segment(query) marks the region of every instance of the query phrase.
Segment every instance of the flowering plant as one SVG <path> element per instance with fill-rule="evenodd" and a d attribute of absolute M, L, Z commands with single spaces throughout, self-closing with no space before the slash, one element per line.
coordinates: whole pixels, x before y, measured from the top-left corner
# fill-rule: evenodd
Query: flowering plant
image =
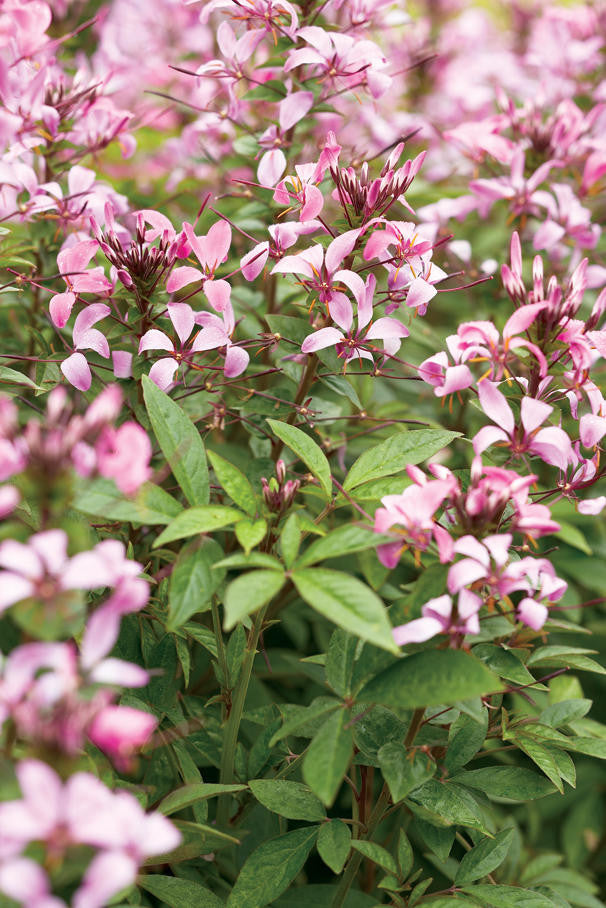
<path fill-rule="evenodd" d="M 606 758 L 606 718 L 598 696 L 604 674 L 604 492 L 606 268 L 602 232 L 606 170 L 605 6 L 602 2 L 486 5 L 452 0 L 405 5 L 384 0 L 114 0 L 102 7 L 86 0 L 8 0 L 0 6 L 0 325 L 0 742 L 4 775 L 0 800 L 0 898 L 29 908 L 123 906 L 378 906 L 598 908 L 606 876 L 599 761 Z"/>

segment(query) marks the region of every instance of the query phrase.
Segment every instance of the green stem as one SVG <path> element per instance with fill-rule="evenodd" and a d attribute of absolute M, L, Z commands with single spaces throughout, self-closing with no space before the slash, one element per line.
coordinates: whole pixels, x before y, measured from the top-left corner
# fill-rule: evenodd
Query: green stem
<path fill-rule="evenodd" d="M 293 424 L 297 418 L 298 408 L 304 401 L 314 381 L 318 364 L 318 358 L 314 353 L 309 358 L 299 384 L 293 404 L 293 408 L 286 421 L 289 424 Z M 274 462 L 278 460 L 284 446 L 284 442 L 280 439 L 276 439 L 272 452 Z"/>
<path fill-rule="evenodd" d="M 332 903 L 333 908 L 342 908 L 350 888 L 356 876 L 363 857 L 361 853 L 356 851 L 352 855 L 345 869 Z M 390 799 L 389 788 L 385 784 L 367 823 L 367 840 L 372 840 L 375 831 L 382 819 L 386 808 Z"/>
<path fill-rule="evenodd" d="M 230 681 L 229 670 L 226 651 L 221 626 L 218 603 L 216 596 L 213 596 L 211 602 L 211 609 L 213 625 L 213 629 L 217 645 L 217 650 L 219 667 L 222 675 L 222 692 L 225 698 L 223 703 L 224 717 L 227 713 L 229 704 L 228 694 L 230 690 Z"/>
<path fill-rule="evenodd" d="M 354 852 L 350 858 L 343 874 L 332 904 L 332 908 L 340 908 L 344 903 L 350 888 L 356 876 L 363 857 L 360 852 Z M 388 786 L 384 784 L 376 804 L 368 820 L 366 839 L 371 840 L 379 824 L 384 817 L 390 798 Z M 408 748 L 412 745 L 417 734 L 422 725 L 425 709 L 419 708 L 414 711 L 404 742 L 404 747 Z"/>
<path fill-rule="evenodd" d="M 220 769 L 220 783 L 225 784 L 231 784 L 234 780 L 234 767 L 235 755 L 244 706 L 248 690 L 258 642 L 267 608 L 267 605 L 256 614 L 252 628 L 249 632 L 245 654 L 237 684 L 233 692 L 231 708 L 225 730 Z M 217 811 L 217 825 L 222 829 L 227 825 L 229 818 L 229 808 L 231 797 L 228 793 L 220 796 Z"/>
<path fill-rule="evenodd" d="M 425 708 L 421 707 L 416 709 L 413 714 L 404 742 L 404 746 L 408 748 L 412 745 L 420 728 L 423 723 Z"/>

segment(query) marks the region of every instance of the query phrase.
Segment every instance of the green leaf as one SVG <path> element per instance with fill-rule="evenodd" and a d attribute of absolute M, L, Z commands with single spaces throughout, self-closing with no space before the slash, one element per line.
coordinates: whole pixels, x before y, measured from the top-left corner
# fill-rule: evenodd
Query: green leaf
<path fill-rule="evenodd" d="M 501 798 L 513 801 L 525 801 L 537 799 L 553 793 L 555 790 L 552 784 L 544 777 L 524 767 L 504 766 L 497 765 L 460 773 L 453 777 L 455 781 L 459 782 L 469 787 L 478 789 L 490 797 Z"/>
<path fill-rule="evenodd" d="M 318 798 L 304 785 L 295 781 L 264 779 L 256 779 L 248 783 L 256 799 L 269 810 L 289 819 L 315 822 L 324 820 L 326 815 L 324 808 Z"/>
<path fill-rule="evenodd" d="M 351 846 L 351 832 L 348 826 L 339 819 L 331 819 L 329 823 L 324 823 L 320 828 L 317 843 L 317 850 L 324 863 L 336 874 L 340 874 L 348 857 Z"/>
<path fill-rule="evenodd" d="M 144 483 L 133 498 L 126 498 L 118 489 L 112 480 L 99 478 L 87 483 L 83 491 L 78 494 L 74 502 L 74 508 L 86 514 L 102 517 L 111 521 L 151 525 L 168 524 L 183 510 L 180 504 L 162 488 L 149 482 Z"/>
<path fill-rule="evenodd" d="M 514 738 L 516 745 L 526 753 L 530 758 L 545 774 L 561 793 L 563 793 L 563 786 L 557 763 L 554 757 L 553 749 L 539 741 L 529 735 L 523 734 L 516 734 Z"/>
<path fill-rule="evenodd" d="M 285 564 L 287 568 L 291 567 L 297 556 L 302 536 L 302 532 L 297 514 L 296 512 L 290 514 L 280 532 L 280 547 Z"/>
<path fill-rule="evenodd" d="M 224 602 L 225 608 L 225 616 L 224 625 L 226 630 L 233 628 L 239 620 L 265 605 L 280 591 L 286 580 L 284 573 L 273 570 L 259 570 L 242 574 L 227 586 Z"/>
<path fill-rule="evenodd" d="M 314 844 L 318 831 L 317 827 L 303 827 L 264 842 L 252 852 L 245 862 L 227 901 L 228 908 L 261 908 L 279 897 L 288 887 L 301 871 Z"/>
<path fill-rule="evenodd" d="M 225 903 L 214 893 L 199 883 L 181 878 L 147 874 L 139 876 L 138 885 L 160 900 L 162 904 L 174 908 L 190 908 L 194 905 L 198 908 L 221 908 Z"/>
<path fill-rule="evenodd" d="M 308 566 L 330 558 L 334 558 L 371 548 L 375 548 L 377 544 L 377 534 L 366 528 L 349 524 L 340 527 L 324 537 L 314 541 L 305 551 L 295 565 L 296 569 Z"/>
<path fill-rule="evenodd" d="M 592 705 L 592 701 L 588 699 L 567 699 L 549 706 L 539 715 L 539 721 L 544 724 L 549 725 L 555 728 L 568 725 L 571 722 L 583 718 L 589 711 Z"/>
<path fill-rule="evenodd" d="M 499 679 L 481 662 L 463 651 L 450 649 L 419 652 L 398 661 L 373 678 L 362 690 L 358 696 L 358 701 L 377 702 L 396 708 L 419 708 L 425 706 L 453 704 L 457 701 L 498 691 L 501 685 Z"/>
<path fill-rule="evenodd" d="M 215 564 L 215 568 L 219 568 L 260 567 L 282 571 L 283 567 L 278 559 L 268 554 L 260 552 L 253 552 L 248 555 L 238 552 L 223 559 Z"/>
<path fill-rule="evenodd" d="M 575 526 L 562 520 L 558 520 L 560 527 L 559 531 L 555 532 L 554 535 L 561 539 L 569 545 L 580 550 L 585 554 L 591 556 L 593 553 L 583 533 Z"/>
<path fill-rule="evenodd" d="M 330 465 L 324 453 L 318 445 L 302 430 L 283 422 L 272 419 L 267 419 L 273 433 L 287 445 L 308 468 L 313 475 L 319 480 L 320 484 L 326 495 L 330 500 L 332 493 L 332 485 Z"/>
<path fill-rule="evenodd" d="M 409 875 L 412 870 L 414 862 L 414 853 L 410 842 L 403 829 L 400 829 L 398 843 L 397 855 L 401 878 L 405 880 Z"/>
<path fill-rule="evenodd" d="M 143 393 L 146 407 L 154 433 L 174 476 L 188 501 L 192 505 L 207 505 L 209 500 L 209 479 L 204 446 L 198 430 L 180 406 L 150 380 L 145 374 L 142 378 Z"/>
<path fill-rule="evenodd" d="M 303 779 L 328 808 L 333 804 L 352 756 L 353 748 L 353 728 L 348 724 L 350 719 L 349 711 L 342 709 L 330 716 L 313 739 L 306 753 L 303 763 Z"/>
<path fill-rule="evenodd" d="M 292 571 L 292 580 L 299 594 L 310 606 L 336 624 L 362 639 L 395 653 L 399 651 L 393 640 L 391 628 L 385 607 L 377 595 L 358 579 L 347 574 L 327 569 L 304 569 Z"/>
<path fill-rule="evenodd" d="M 464 855 L 459 866 L 455 879 L 455 885 L 473 882 L 480 879 L 498 868 L 507 856 L 513 840 L 513 829 L 504 829 L 492 838 L 486 838 Z"/>
<path fill-rule="evenodd" d="M 387 742 L 378 750 L 378 762 L 393 799 L 394 803 L 401 801 L 411 792 L 422 785 L 436 773 L 436 763 L 425 755 L 418 753 L 407 754 L 405 747 L 401 743 Z"/>
<path fill-rule="evenodd" d="M 214 568 L 223 555 L 221 547 L 212 539 L 204 539 L 198 548 L 188 548 L 181 551 L 173 568 L 170 579 L 167 630 L 173 631 L 182 626 L 193 615 L 207 610 L 210 606 L 211 598 L 223 581 L 227 571 Z"/>
<path fill-rule="evenodd" d="M 463 767 L 481 748 L 486 736 L 488 724 L 488 712 L 485 708 L 481 711 L 483 721 L 479 723 L 469 716 L 462 714 L 452 723 L 449 732 L 449 742 L 444 764 L 450 775 Z"/>
<path fill-rule="evenodd" d="M 166 816 L 170 815 L 201 801 L 226 793 L 235 793 L 246 789 L 246 785 L 230 785 L 215 783 L 192 783 L 177 789 L 168 794 L 158 805 L 157 809 Z"/>
<path fill-rule="evenodd" d="M 351 693 L 351 680 L 353 671 L 355 656 L 359 641 L 352 635 L 338 628 L 331 635 L 327 652 L 325 665 L 327 682 L 338 695 L 345 697 Z"/>
<path fill-rule="evenodd" d="M 13 384 L 21 385 L 40 391 L 44 391 L 45 389 L 37 384 L 25 374 L 6 366 L 0 366 L 0 384 L 7 382 Z"/>
<path fill-rule="evenodd" d="M 412 431 L 398 432 L 381 443 L 364 452 L 353 464 L 343 484 L 344 490 L 350 490 L 371 480 L 391 475 L 404 470 L 406 466 L 420 463 L 446 446 L 461 433 L 435 429 L 424 429 Z"/>
<path fill-rule="evenodd" d="M 481 812 L 472 795 L 460 785 L 450 782 L 442 783 L 436 780 L 431 779 L 412 793 L 407 800 L 407 804 L 419 804 L 433 816 L 433 823 L 442 826 L 461 825 L 470 827 L 486 833 Z"/>
<path fill-rule="evenodd" d="M 164 544 L 187 537 L 213 531 L 235 523 L 244 517 L 243 513 L 233 508 L 219 505 L 194 507 L 181 512 L 166 528 L 156 540 L 153 547 L 156 548 Z"/>
<path fill-rule="evenodd" d="M 272 747 L 280 740 L 292 734 L 296 735 L 297 731 L 309 723 L 338 709 L 341 705 L 340 701 L 333 698 L 323 697 L 319 697 L 311 703 L 308 707 L 298 708 L 296 714 L 286 719 L 278 732 L 276 732 L 269 743 Z"/>
<path fill-rule="evenodd" d="M 349 379 L 345 376 L 321 376 L 320 382 L 334 391 L 340 396 L 344 396 L 348 398 L 353 405 L 362 411 L 362 404 L 358 396 Z"/>
<path fill-rule="evenodd" d="M 266 535 L 267 529 L 267 522 L 263 517 L 256 520 L 243 519 L 237 522 L 235 526 L 235 534 L 238 541 L 248 555 L 254 547 L 260 543 Z"/>
<path fill-rule="evenodd" d="M 370 841 L 353 839 L 351 843 L 352 847 L 365 857 L 394 875 L 398 873 L 398 868 L 395 860 L 391 854 L 384 848 L 376 843 Z"/>
<path fill-rule="evenodd" d="M 200 624 L 189 622 L 183 626 L 182 631 L 199 643 L 217 659 L 217 645 L 214 632 Z"/>
<path fill-rule="evenodd" d="M 486 663 L 488 667 L 502 678 L 520 685 L 533 684 L 537 690 L 544 689 L 542 685 L 536 683 L 534 676 L 530 673 L 515 651 L 492 644 L 479 644 L 473 648 L 473 654 Z"/>
<path fill-rule="evenodd" d="M 252 486 L 249 480 L 241 471 L 218 454 L 209 450 L 207 454 L 220 485 L 234 503 L 251 516 L 255 516 L 257 509 L 256 497 Z"/>
<path fill-rule="evenodd" d="M 595 650 L 557 645 L 548 645 L 535 650 L 528 659 L 528 666 L 557 667 L 568 667 L 606 675 L 606 668 L 587 656 L 595 653 Z"/>
<path fill-rule="evenodd" d="M 464 888 L 465 892 L 474 898 L 482 908 L 555 908 L 555 904 L 550 898 L 537 892 L 516 887 L 504 886 L 496 886 L 484 884 Z"/>

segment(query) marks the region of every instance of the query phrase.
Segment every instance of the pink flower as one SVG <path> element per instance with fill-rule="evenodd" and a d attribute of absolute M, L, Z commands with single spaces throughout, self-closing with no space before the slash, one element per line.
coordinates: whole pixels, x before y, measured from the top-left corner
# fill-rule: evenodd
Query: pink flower
<path fill-rule="evenodd" d="M 373 354 L 367 348 L 369 342 L 379 339 L 383 340 L 385 355 L 391 356 L 396 354 L 401 344 L 401 340 L 409 335 L 408 329 L 396 319 L 385 317 L 372 322 L 373 298 L 376 281 L 375 275 L 369 275 L 361 293 L 359 288 L 357 297 L 357 330 L 353 331 L 353 307 L 346 295 L 338 291 L 333 291 L 328 306 L 331 317 L 342 330 L 332 327 L 325 327 L 307 336 L 301 347 L 303 353 L 311 353 L 330 346 L 335 346 L 337 355 L 347 363 L 355 358 L 373 360 Z"/>
<path fill-rule="evenodd" d="M 509 561 L 509 550 L 512 543 L 512 535 L 507 533 L 488 536 L 481 541 L 470 535 L 463 536 L 454 543 L 454 553 L 467 556 L 451 566 L 448 573 L 447 587 L 450 593 L 459 592 L 465 587 L 482 580 L 484 585 L 490 588 L 491 594 L 501 598 L 519 587 L 516 579 L 512 579 L 507 572 L 506 567 Z"/>
<path fill-rule="evenodd" d="M 119 489 L 126 495 L 133 495 L 144 482 L 150 478 L 152 472 L 149 465 L 152 453 L 152 447 L 146 432 L 136 422 L 128 421 L 117 429 L 107 426 L 102 431 L 95 446 L 98 470 L 101 476 L 114 479 Z"/>
<path fill-rule="evenodd" d="M 388 89 L 392 79 L 383 71 L 386 65 L 386 61 L 378 46 L 370 40 L 358 40 L 344 33 L 328 32 L 317 26 L 308 26 L 298 30 L 297 36 L 306 42 L 307 46 L 303 48 L 292 50 L 284 67 L 284 73 L 303 65 L 312 65 L 318 74 L 329 80 L 344 80 L 348 88 L 365 85 L 374 98 L 380 97 Z"/>
<path fill-rule="evenodd" d="M 201 237 L 196 236 L 192 224 L 184 223 L 183 228 L 189 247 L 199 261 L 202 270 L 189 266 L 184 266 L 174 269 L 167 281 L 166 288 L 170 294 L 196 281 L 201 281 L 213 280 L 217 267 L 227 260 L 231 242 L 231 227 L 226 221 L 220 220 L 213 224 L 206 235 Z"/>
<path fill-rule="evenodd" d="M 444 595 L 430 600 L 422 607 L 422 617 L 394 628 L 393 635 L 396 644 L 400 646 L 412 643 L 418 643 L 423 642 L 439 634 L 449 634 L 453 642 L 467 634 L 478 634 L 480 630 L 478 615 L 482 602 L 478 596 L 468 590 L 462 589 L 459 595 L 456 610 L 453 610 L 453 601 L 450 595 Z"/>
<path fill-rule="evenodd" d="M 474 452 L 479 455 L 487 448 L 496 443 L 503 443 L 511 448 L 513 456 L 519 456 L 525 453 L 535 454 L 547 463 L 564 470 L 573 457 L 570 439 L 562 429 L 555 427 L 539 428 L 554 409 L 550 405 L 530 397 L 523 397 L 521 404 L 521 425 L 517 425 L 512 411 L 505 397 L 491 381 L 481 381 L 478 388 L 479 399 L 483 410 L 497 425 L 484 427 L 478 432 L 473 441 Z"/>
<path fill-rule="evenodd" d="M 106 304 L 97 303 L 88 306 L 80 312 L 76 318 L 73 329 L 74 351 L 60 366 L 62 372 L 69 382 L 79 390 L 86 391 L 90 388 L 92 380 L 91 371 L 85 356 L 79 351 L 88 349 L 96 352 L 101 356 L 107 359 L 110 355 L 109 345 L 105 336 L 97 329 L 91 327 L 111 313 L 109 308 Z"/>
<path fill-rule="evenodd" d="M 473 384 L 473 376 L 467 365 L 461 363 L 450 366 L 446 352 L 442 351 L 437 354 L 423 361 L 418 368 L 419 376 L 434 388 L 434 394 L 438 397 L 445 397 L 469 387 Z"/>
<path fill-rule="evenodd" d="M 402 552 L 411 545 L 417 553 L 427 550 L 431 542 L 435 540 L 441 563 L 451 560 L 453 549 L 453 543 L 449 533 L 435 521 L 435 513 L 449 496 L 455 491 L 456 482 L 449 479 L 428 480 L 418 469 L 408 466 L 407 471 L 415 483 L 405 489 L 401 495 L 388 495 L 381 499 L 383 506 L 376 511 L 374 528 L 375 532 L 397 534 L 402 538 L 394 543 L 380 544 L 377 549 L 379 559 L 386 567 L 393 568 L 397 564 Z"/>
<path fill-rule="evenodd" d="M 122 771 L 128 770 L 132 763 L 133 754 L 146 744 L 157 725 L 157 719 L 151 714 L 126 706 L 110 705 L 98 712 L 88 729 L 88 736 L 95 745 L 110 756 L 117 768 Z"/>
<path fill-rule="evenodd" d="M 494 382 L 510 374 L 508 366 L 511 360 L 515 358 L 515 351 L 521 348 L 529 351 L 538 362 L 541 378 L 547 374 L 547 362 L 543 353 L 536 344 L 521 336 L 521 332 L 527 332 L 541 311 L 547 307 L 546 301 L 522 306 L 514 312 L 507 321 L 503 329 L 502 337 L 492 322 L 486 321 L 467 322 L 460 325 L 457 330 L 458 346 L 461 358 L 465 361 L 486 361 L 490 367 L 487 373 Z"/>
<path fill-rule="evenodd" d="M 340 292 L 339 284 L 343 284 L 351 290 L 357 300 L 361 299 L 365 293 L 364 283 L 361 277 L 353 271 L 339 268 L 342 263 L 353 251 L 360 233 L 359 229 L 351 230 L 332 240 L 325 251 L 319 244 L 304 250 L 296 255 L 285 256 L 275 264 L 270 274 L 282 273 L 303 275 L 303 284 L 311 292 L 317 293 L 321 303 L 329 304 L 335 292 Z"/>

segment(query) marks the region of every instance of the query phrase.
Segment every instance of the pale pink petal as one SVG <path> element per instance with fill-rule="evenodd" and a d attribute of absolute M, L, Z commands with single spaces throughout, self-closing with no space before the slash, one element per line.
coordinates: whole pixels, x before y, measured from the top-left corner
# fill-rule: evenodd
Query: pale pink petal
<path fill-rule="evenodd" d="M 111 310 L 106 304 L 99 303 L 89 305 L 79 313 L 75 320 L 73 331 L 73 336 L 76 347 L 79 347 L 83 338 L 85 338 L 92 326 L 105 317 L 110 314 Z"/>
<path fill-rule="evenodd" d="M 125 687 L 143 687 L 149 682 L 149 675 L 147 671 L 138 665 L 115 658 L 106 658 L 94 666 L 89 676 L 92 681 L 97 683 Z"/>
<path fill-rule="evenodd" d="M 476 455 L 482 454 L 485 449 L 499 441 L 508 441 L 509 437 L 505 431 L 495 426 L 484 426 L 473 439 L 473 448 Z"/>
<path fill-rule="evenodd" d="M 162 358 L 151 367 L 149 374 L 150 379 L 162 390 L 167 390 L 171 385 L 175 378 L 175 374 L 178 368 L 178 364 L 176 360 L 172 358 Z"/>
<path fill-rule="evenodd" d="M 57 328 L 63 328 L 69 319 L 72 309 L 76 299 L 75 294 L 69 291 L 64 293 L 54 295 L 49 302 L 49 310 L 52 322 Z"/>
<path fill-rule="evenodd" d="M 30 537 L 30 546 L 38 556 L 48 572 L 54 574 L 59 574 L 65 563 L 67 558 L 67 537 L 64 531 L 59 529 L 53 529 L 35 534 Z"/>
<path fill-rule="evenodd" d="M 479 579 L 486 576 L 486 571 L 483 565 L 476 561 L 470 558 L 466 558 L 450 567 L 447 580 L 447 586 L 450 593 L 457 593 L 464 587 L 473 583 Z"/>
<path fill-rule="evenodd" d="M 174 850 L 181 842 L 181 835 L 177 828 L 165 817 L 157 812 L 144 815 L 140 847 L 143 855 L 148 856 L 160 854 L 167 854 Z"/>
<path fill-rule="evenodd" d="M 110 354 L 109 345 L 106 337 L 97 329 L 91 328 L 80 335 L 77 345 L 77 349 L 82 350 L 90 349 L 96 352 L 104 358 L 109 358 Z"/>
<path fill-rule="evenodd" d="M 169 293 L 173 293 L 194 282 L 199 281 L 204 279 L 204 275 L 200 270 L 190 266 L 182 266 L 174 269 L 171 273 L 166 284 L 166 288 Z"/>
<path fill-rule="evenodd" d="M 325 260 L 327 271 L 331 274 L 337 271 L 338 267 L 354 248 L 361 231 L 359 228 L 345 232 L 332 241 L 326 249 Z"/>
<path fill-rule="evenodd" d="M 328 307 L 331 318 L 336 322 L 336 324 L 346 332 L 349 332 L 353 323 L 353 308 L 351 303 L 346 295 L 337 291 L 332 292 Z"/>
<path fill-rule="evenodd" d="M 436 618 L 430 617 L 423 617 L 411 621 L 406 624 L 395 627 L 392 632 L 395 643 L 399 646 L 401 646 L 411 643 L 418 643 L 423 642 L 443 632 L 444 629 L 441 621 Z"/>
<path fill-rule="evenodd" d="M 507 321 L 503 330 L 503 337 L 506 338 L 512 337 L 526 330 L 535 320 L 539 312 L 543 310 L 547 305 L 546 301 L 522 306 L 514 312 Z"/>
<path fill-rule="evenodd" d="M 86 589 L 91 590 L 112 585 L 112 574 L 103 558 L 95 551 L 86 551 L 75 554 L 69 561 L 62 574 L 62 584 L 65 589 Z"/>
<path fill-rule="evenodd" d="M 584 447 L 592 448 L 599 444 L 606 431 L 606 418 L 593 415 L 594 414 L 584 414 L 579 421 L 579 429 L 581 441 Z"/>
<path fill-rule="evenodd" d="M 242 273 L 246 280 L 254 280 L 262 271 L 267 261 L 269 253 L 269 241 L 256 245 L 250 252 L 243 256 L 240 262 Z"/>
<path fill-rule="evenodd" d="M 81 648 L 81 662 L 84 669 L 90 669 L 112 649 L 118 637 L 121 615 L 117 610 L 102 608 L 94 612 L 87 622 Z"/>
<path fill-rule="evenodd" d="M 518 619 L 528 626 L 537 631 L 541 629 L 548 617 L 548 611 L 547 607 L 530 598 L 523 598 L 518 605 L 517 610 L 517 615 Z"/>
<path fill-rule="evenodd" d="M 322 329 L 307 336 L 302 343 L 301 349 L 303 353 L 311 353 L 324 348 L 335 345 L 344 339 L 344 335 L 337 328 L 328 327 Z"/>
<path fill-rule="evenodd" d="M 6 895 L 20 904 L 38 908 L 43 898 L 48 894 L 50 888 L 46 874 L 40 865 L 29 858 L 23 857 L 15 857 L 0 865 L 0 890 Z M 63 906 L 66 903 L 60 902 Z"/>
<path fill-rule="evenodd" d="M 436 288 L 421 277 L 417 277 L 412 282 L 409 287 L 406 299 L 406 305 L 410 307 L 415 308 L 426 305 L 437 293 Z"/>
<path fill-rule="evenodd" d="M 224 367 L 224 374 L 226 378 L 231 378 L 236 377 L 244 372 L 248 365 L 250 357 L 246 350 L 236 345 L 229 345 L 227 348 Z"/>
<path fill-rule="evenodd" d="M 341 283 L 345 284 L 352 292 L 359 306 L 364 305 L 366 296 L 366 285 L 360 276 L 355 272 L 348 270 L 340 270 L 334 274 L 333 279 L 334 284 Z"/>
<path fill-rule="evenodd" d="M 150 329 L 142 336 L 139 345 L 138 353 L 140 354 L 149 350 L 162 350 L 174 352 L 174 345 L 171 339 L 165 333 L 155 329 Z"/>
<path fill-rule="evenodd" d="M 132 366 L 133 354 L 127 351 L 112 351 L 113 374 L 117 378 L 129 379 L 132 375 Z"/>
<path fill-rule="evenodd" d="M 599 497 L 587 499 L 578 503 L 578 512 L 584 515 L 596 515 L 600 513 L 606 505 L 606 496 L 599 496 Z"/>
<path fill-rule="evenodd" d="M 279 123 L 281 132 L 286 132 L 306 115 L 313 105 L 314 101 L 313 93 L 309 91 L 300 91 L 289 94 L 279 105 Z"/>
<path fill-rule="evenodd" d="M 76 388 L 81 391 L 86 391 L 90 388 L 92 380 L 91 372 L 87 361 L 82 353 L 76 352 L 60 364 L 61 371 L 67 380 Z"/>
<path fill-rule="evenodd" d="M 495 384 L 489 381 L 485 380 L 479 383 L 478 388 L 478 392 L 480 404 L 486 415 L 504 430 L 510 436 L 513 432 L 515 424 L 513 413 L 504 395 L 500 392 Z"/>
<path fill-rule="evenodd" d="M 467 589 L 462 589 L 458 598 L 457 609 L 459 616 L 467 622 L 471 616 L 476 615 L 482 605 L 482 601 L 480 597 Z M 478 630 L 468 631 L 469 632 L 476 633 L 480 631 L 478 626 Z"/>
<path fill-rule="evenodd" d="M 523 397 L 521 404 L 521 420 L 526 433 L 531 434 L 545 421 L 553 410 L 553 407 L 541 401 L 528 397 Z"/>
<path fill-rule="evenodd" d="M 303 189 L 303 203 L 300 210 L 299 216 L 301 222 L 305 222 L 314 220 L 322 210 L 324 202 L 324 198 L 319 188 L 315 185 L 309 184 Z"/>
<path fill-rule="evenodd" d="M 366 334 L 366 339 L 404 338 L 409 337 L 409 329 L 396 319 L 389 317 L 383 317 L 373 323 Z"/>
<path fill-rule="evenodd" d="M 207 261 L 213 270 L 217 265 L 226 261 L 230 249 L 232 234 L 231 227 L 227 221 L 221 219 L 210 227 L 207 235 L 203 238 L 204 242 Z"/>
<path fill-rule="evenodd" d="M 264 187 L 274 187 L 286 169 L 287 161 L 285 156 L 282 150 L 278 148 L 266 152 L 261 158 L 257 170 L 257 178 L 260 185 Z"/>
<path fill-rule="evenodd" d="M 186 303 L 172 303 L 167 306 L 169 316 L 173 324 L 182 346 L 185 345 L 194 327 L 194 314 L 192 308 Z"/>
<path fill-rule="evenodd" d="M 228 311 L 231 307 L 231 286 L 226 280 L 210 280 L 205 282 L 203 289 L 206 296 L 211 305 L 216 312 L 221 312 Z"/>
<path fill-rule="evenodd" d="M 105 851 L 97 854 L 90 863 L 83 878 L 83 882 L 72 898 L 72 908 L 104 908 L 112 897 L 135 882 L 138 868 L 136 861 L 124 852 L 117 851 Z"/>

